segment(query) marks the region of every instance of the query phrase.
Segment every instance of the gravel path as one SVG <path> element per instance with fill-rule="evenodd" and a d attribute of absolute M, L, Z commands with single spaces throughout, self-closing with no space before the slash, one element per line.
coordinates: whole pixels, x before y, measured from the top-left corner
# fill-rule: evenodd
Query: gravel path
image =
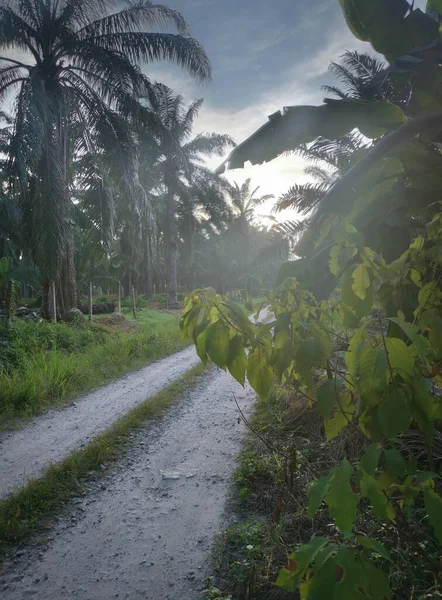
<path fill-rule="evenodd" d="M 104 431 L 133 408 L 172 383 L 200 361 L 192 347 L 154 363 L 78 399 L 73 404 L 66 408 L 52 410 L 45 415 L 37 418 L 28 426 L 19 430 L 0 434 L 0 499 L 18 487 L 23 486 L 29 479 L 41 475 L 49 463 L 55 463 L 60 461 L 73 451 L 79 448 Z"/>
<path fill-rule="evenodd" d="M 214 369 L 202 377 L 195 388 L 187 392 L 180 405 L 173 409 L 163 422 L 137 435 L 134 446 L 129 449 L 127 457 L 83 498 L 76 500 L 50 533 L 49 541 L 35 540 L 30 548 L 18 551 L 4 566 L 0 579 L 0 595 L 3 600 L 17 600 L 30 597 L 39 600 L 56 599 L 107 600 L 114 598 L 137 600 L 198 600 L 210 569 L 208 559 L 214 534 L 222 529 L 223 512 L 236 455 L 240 448 L 244 428 L 233 398 L 234 394 L 247 415 L 255 397 L 249 388 L 245 390 L 223 371 Z"/>

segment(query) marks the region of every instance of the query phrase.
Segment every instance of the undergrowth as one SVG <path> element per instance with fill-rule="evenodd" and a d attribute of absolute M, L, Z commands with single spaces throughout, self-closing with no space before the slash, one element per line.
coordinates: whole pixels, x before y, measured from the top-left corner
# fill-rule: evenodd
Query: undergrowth
<path fill-rule="evenodd" d="M 139 324 L 107 325 L 97 322 L 80 325 L 58 324 L 15 321 L 3 333 L 0 348 L 0 429 L 10 426 L 17 418 L 26 418 L 43 412 L 55 404 L 62 404 L 76 395 L 89 391 L 121 375 L 146 364 L 151 361 L 168 355 L 185 348 L 179 334 L 177 317 L 152 311 L 144 311 Z"/>
<path fill-rule="evenodd" d="M 300 597 L 276 587 L 275 582 L 282 568 L 287 566 L 289 556 L 297 545 L 308 542 L 314 535 L 339 539 L 339 533 L 325 509 L 321 510 L 312 521 L 307 518 L 310 485 L 340 464 L 344 454 L 351 463 L 359 460 L 367 443 L 356 428 L 347 428 L 331 442 L 325 443 L 323 421 L 314 408 L 282 388 L 276 388 L 268 400 L 260 400 L 250 426 L 254 431 L 249 433 L 235 473 L 234 486 L 229 508 L 231 515 L 239 515 L 235 524 L 218 537 L 214 547 L 213 560 L 214 575 L 206 592 L 205 600 L 219 599 L 230 600 L 286 600 Z M 386 572 L 395 591 L 393 600 L 435 600 L 442 597 L 440 583 L 434 578 L 434 568 L 439 559 L 436 543 L 429 528 L 419 542 L 422 552 L 416 551 L 415 537 L 418 523 L 422 516 L 418 507 L 400 535 L 395 527 L 389 527 L 374 518 L 367 503 L 366 510 L 362 508 L 356 527 L 359 536 L 375 537 L 391 548 L 392 563 Z M 404 444 L 417 444 L 416 439 L 404 439 Z"/>

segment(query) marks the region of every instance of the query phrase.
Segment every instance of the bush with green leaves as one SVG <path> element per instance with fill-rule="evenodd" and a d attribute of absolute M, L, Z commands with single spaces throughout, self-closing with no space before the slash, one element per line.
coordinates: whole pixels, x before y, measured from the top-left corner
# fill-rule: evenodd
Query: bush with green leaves
<path fill-rule="evenodd" d="M 243 385 L 246 377 L 259 396 L 268 396 L 275 380 L 292 387 L 315 406 L 323 419 L 327 440 L 332 440 L 346 427 L 358 428 L 367 439 L 367 449 L 361 460 L 353 464 L 347 459 L 312 486 L 308 511 L 311 520 L 325 503 L 337 529 L 341 532 L 340 539 L 315 538 L 292 554 L 288 568 L 281 573 L 278 584 L 291 592 L 300 587 L 303 599 L 319 598 L 325 589 L 334 591 L 336 597 L 385 599 L 391 596 L 388 580 L 378 561 L 391 561 L 388 550 L 377 540 L 358 536 L 356 524 L 359 504 L 370 504 L 374 518 L 396 529 L 398 536 L 410 535 L 405 525 L 415 511 L 421 511 L 423 517 L 417 527 L 429 541 L 423 550 L 417 534 L 413 546 L 427 567 L 442 542 L 442 502 L 438 472 L 431 450 L 438 421 L 442 419 L 442 407 L 437 390 L 442 384 L 442 270 L 439 258 L 442 254 L 442 212 L 437 214 L 399 259 L 389 264 L 365 244 L 363 235 L 347 222 L 333 215 L 323 222 L 321 237 L 330 241 L 330 269 L 340 277 L 340 297 L 334 302 L 319 302 L 293 278 L 288 278 L 267 297 L 272 320 L 260 321 L 259 312 L 250 320 L 252 306 L 248 303 L 243 307 L 218 295 L 212 290 L 198 290 L 189 295 L 181 322 L 182 333 L 193 340 L 200 358 L 205 361 L 210 357 L 220 368 L 227 369 Z M 404 455 L 401 439 L 411 429 L 418 429 L 428 450 L 423 456 Z M 337 312 L 351 339 L 346 353 L 333 352 L 333 333 Z M 376 329 L 367 327 L 367 316 L 377 310 Z"/>
<path fill-rule="evenodd" d="M 389 575 L 394 569 L 394 552 L 378 539 L 362 537 L 358 530 L 358 513 L 369 506 L 379 532 L 389 529 L 399 543 L 405 539 L 423 572 L 439 577 L 442 536 L 442 507 L 439 454 L 434 449 L 435 440 L 440 438 L 442 369 L 442 238 L 440 133 L 442 129 L 442 44 L 440 32 L 442 4 L 439 0 L 428 0 L 426 14 L 405 0 L 339 0 L 347 22 L 356 37 L 369 43 L 391 63 L 379 77 L 369 83 L 373 92 L 388 83 L 402 89 L 397 99 L 355 100 L 347 98 L 328 100 L 320 107 L 289 107 L 233 151 L 228 161 L 233 169 L 247 162 L 260 163 L 322 137 L 335 141 L 356 128 L 376 143 L 352 157 L 350 168 L 329 190 L 313 214 L 308 229 L 295 250 L 301 259 L 284 267 L 267 302 L 271 320 L 260 321 L 259 311 L 251 321 L 252 305 L 239 306 L 209 290 L 197 290 L 188 297 L 181 323 L 183 335 L 192 339 L 203 362 L 210 358 L 244 385 L 245 377 L 260 396 L 268 396 L 274 380 L 291 388 L 315 407 L 324 421 L 325 436 L 329 442 L 347 428 L 354 428 L 367 439 L 363 457 L 342 456 L 342 463 L 312 485 L 307 516 L 314 522 L 316 513 L 327 511 L 332 522 L 330 537 L 316 537 L 293 552 L 277 583 L 290 593 L 299 589 L 302 600 L 351 599 L 388 600 L 392 595 Z M 336 285 L 340 295 L 336 300 L 322 301 Z M 419 439 L 419 449 L 403 442 L 412 436 Z"/>

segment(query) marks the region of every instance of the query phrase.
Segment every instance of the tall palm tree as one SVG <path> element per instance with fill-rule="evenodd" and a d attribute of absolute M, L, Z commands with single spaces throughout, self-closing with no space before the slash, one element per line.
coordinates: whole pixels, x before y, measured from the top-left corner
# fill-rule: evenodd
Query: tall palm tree
<path fill-rule="evenodd" d="M 245 235 L 248 233 L 250 224 L 253 220 L 255 213 L 255 209 L 266 201 L 274 198 L 274 195 L 257 195 L 259 187 L 252 189 L 250 177 L 240 186 L 235 182 L 227 188 L 227 195 L 228 199 L 232 206 L 234 224 L 235 228 Z"/>
<path fill-rule="evenodd" d="M 234 145 L 230 136 L 215 133 L 207 134 L 200 134 L 192 138 L 193 124 L 201 108 L 203 101 L 199 99 L 186 108 L 183 97 L 174 93 L 169 87 L 157 83 L 148 93 L 146 100 L 153 111 L 158 117 L 161 123 L 158 140 L 160 158 L 157 167 L 161 174 L 161 180 L 165 190 L 166 218 L 165 230 L 167 242 L 166 267 L 169 305 L 177 305 L 177 251 L 178 247 L 177 222 L 177 204 L 180 198 L 185 195 L 185 181 L 191 182 L 200 175 L 207 172 L 203 157 L 214 154 L 221 156 L 229 145 Z"/>
<path fill-rule="evenodd" d="M 228 182 L 210 171 L 201 168 L 193 178 L 191 184 L 184 184 L 178 199 L 176 208 L 178 235 L 180 246 L 181 269 L 180 279 L 191 283 L 193 279 L 193 274 L 195 243 L 198 237 L 207 237 L 220 232 L 227 228 L 232 216 L 231 208 L 226 200 L 225 192 Z"/>
<path fill-rule="evenodd" d="M 69 169 L 72 156 L 75 152 L 87 153 L 91 147 L 93 137 L 99 137 L 119 154 L 123 182 L 127 187 L 136 174 L 135 147 L 133 136 L 128 133 L 126 120 L 146 117 L 137 101 L 150 84 L 141 71 L 139 64 L 164 59 L 174 62 L 186 69 L 200 81 L 210 78 L 210 63 L 201 45 L 189 36 L 187 23 L 179 12 L 148 0 L 126 1 L 117 4 L 114 0 L 0 0 L 0 49 L 4 55 L 0 57 L 0 103 L 5 103 L 11 94 L 15 94 L 14 131 L 9 149 L 12 179 L 24 197 L 29 219 L 29 240 L 43 277 L 46 298 L 51 280 L 57 288 L 58 302 L 63 312 L 77 305 L 72 226 L 72 204 L 69 192 Z M 77 135 L 74 142 L 70 139 L 72 115 L 76 115 Z M 178 34 L 151 31 L 164 26 L 174 28 Z M 16 52 L 26 57 L 17 59 Z"/>

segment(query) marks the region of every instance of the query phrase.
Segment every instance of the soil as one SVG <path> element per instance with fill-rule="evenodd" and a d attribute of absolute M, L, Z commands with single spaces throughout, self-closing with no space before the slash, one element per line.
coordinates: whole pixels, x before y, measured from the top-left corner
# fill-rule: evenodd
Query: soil
<path fill-rule="evenodd" d="M 249 413 L 254 397 L 250 388 L 244 389 L 223 371 L 213 369 L 190 391 L 164 421 L 137 435 L 124 460 L 99 483 L 92 484 L 87 494 L 73 502 L 46 538 L 37 537 L 29 547 L 18 550 L 6 560 L 0 578 L 0 595 L 3 600 L 16 600 L 30 597 L 39 600 L 55 599 L 108 600 L 112 598 L 154 600 L 196 600 L 202 597 L 210 569 L 209 556 L 214 535 L 223 530 L 223 512 L 236 455 L 240 450 L 244 427 L 234 401 L 234 395 L 245 414 Z M 193 350 L 181 353 L 189 369 L 195 358 Z M 160 385 L 154 376 L 139 397 L 145 398 L 150 385 Z M 134 385 L 135 394 L 123 388 L 124 396 L 136 396 L 138 387 Z M 37 448 L 28 440 L 29 454 L 33 454 Z M 60 442 L 68 436 L 60 430 Z M 95 412 L 91 409 L 87 412 L 92 420 Z M 53 440 L 51 448 L 59 452 Z M 98 414 L 106 414 L 101 407 Z"/>

